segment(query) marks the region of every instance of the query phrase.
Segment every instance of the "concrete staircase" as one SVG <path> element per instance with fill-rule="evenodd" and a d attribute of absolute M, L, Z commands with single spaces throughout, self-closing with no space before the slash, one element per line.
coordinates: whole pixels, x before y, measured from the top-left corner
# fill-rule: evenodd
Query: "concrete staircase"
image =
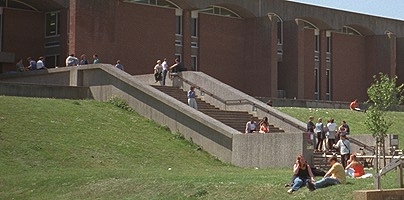
<path fill-rule="evenodd" d="M 199 111 L 239 131 L 243 133 L 245 132 L 245 125 L 248 120 L 253 116 L 247 112 L 243 111 L 228 111 L 222 110 L 204 101 L 197 97 L 196 99 L 198 106 L 198 111 Z M 163 92 L 184 103 L 187 104 L 187 92 L 177 87 L 151 85 L 155 88 Z M 269 132 L 285 132 L 279 128 L 269 124 Z M 255 117 L 255 119 L 258 123 L 259 119 Z"/>

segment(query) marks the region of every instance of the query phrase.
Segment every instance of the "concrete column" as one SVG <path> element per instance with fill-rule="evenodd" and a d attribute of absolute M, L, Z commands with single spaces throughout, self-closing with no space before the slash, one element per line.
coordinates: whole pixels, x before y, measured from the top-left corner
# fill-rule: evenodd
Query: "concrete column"
<path fill-rule="evenodd" d="M 277 34 L 278 26 L 278 20 L 277 16 L 271 16 L 273 17 L 269 17 L 269 21 L 270 31 L 268 34 L 269 38 L 269 42 L 270 54 L 268 55 L 270 59 L 269 67 L 270 69 L 270 96 L 274 98 L 278 98 L 278 54 L 277 56 L 278 42 Z"/>
<path fill-rule="evenodd" d="M 69 86 L 78 86 L 78 68 L 76 67 L 72 67 L 70 70 L 70 79 Z"/>
<path fill-rule="evenodd" d="M 389 42 L 390 54 L 390 59 L 389 72 L 391 77 L 392 77 L 396 76 L 397 60 L 397 38 L 394 34 L 390 34 L 388 33 Z"/>
<path fill-rule="evenodd" d="M 183 23 L 183 49 L 182 62 L 185 67 L 189 70 L 191 70 L 191 19 L 191 10 L 183 10 L 183 17 L 182 15 Z"/>
<path fill-rule="evenodd" d="M 304 42 L 304 23 L 301 21 L 296 21 L 297 25 L 297 72 L 296 70 L 297 76 L 297 88 L 298 86 L 297 93 L 297 98 L 300 99 L 304 99 L 304 95 L 305 93 L 304 89 L 305 87 L 304 82 L 305 84 L 304 69 L 304 57 L 305 53 Z"/>

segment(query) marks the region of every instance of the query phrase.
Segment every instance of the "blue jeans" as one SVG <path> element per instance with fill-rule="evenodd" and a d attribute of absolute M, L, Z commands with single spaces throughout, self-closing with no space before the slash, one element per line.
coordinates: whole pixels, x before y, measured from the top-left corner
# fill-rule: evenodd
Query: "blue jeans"
<path fill-rule="evenodd" d="M 165 82 L 167 74 L 167 70 L 163 70 L 162 73 L 162 84 L 164 87 L 165 83 Z"/>
<path fill-rule="evenodd" d="M 310 179 L 305 179 L 300 177 L 296 177 L 293 182 L 292 190 L 295 191 L 296 191 L 303 186 L 307 184 L 308 181 L 310 181 Z"/>
<path fill-rule="evenodd" d="M 326 177 L 320 180 L 315 183 L 315 187 L 316 189 L 319 188 L 323 188 L 328 186 L 340 184 L 339 180 L 334 178 L 328 177 Z"/>

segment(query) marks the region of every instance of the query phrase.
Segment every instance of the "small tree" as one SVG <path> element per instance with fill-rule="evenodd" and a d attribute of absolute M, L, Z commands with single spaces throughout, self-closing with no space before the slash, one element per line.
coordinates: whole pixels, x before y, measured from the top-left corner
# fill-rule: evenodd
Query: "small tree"
<path fill-rule="evenodd" d="M 386 75 L 382 73 L 379 73 L 379 78 L 373 75 L 374 83 L 368 88 L 367 93 L 369 98 L 368 103 L 371 104 L 367 111 L 367 117 L 365 123 L 367 127 L 372 134 L 376 141 L 376 147 L 375 152 L 376 156 L 375 161 L 375 168 L 376 172 L 375 181 L 375 185 L 376 189 L 380 189 L 380 177 L 378 173 L 379 171 L 379 148 L 384 152 L 382 152 L 384 163 L 386 165 L 385 154 L 385 139 L 387 135 L 388 130 L 392 124 L 392 122 L 386 119 L 387 111 L 391 108 L 399 105 L 403 100 L 402 94 L 404 85 L 397 86 L 396 82 L 398 77 L 390 78 Z"/>

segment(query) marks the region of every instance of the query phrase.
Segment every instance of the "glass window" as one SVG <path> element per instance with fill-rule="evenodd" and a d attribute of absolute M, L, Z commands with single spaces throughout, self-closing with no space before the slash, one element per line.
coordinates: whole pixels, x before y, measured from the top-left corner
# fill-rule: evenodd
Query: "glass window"
<path fill-rule="evenodd" d="M 207 8 L 199 10 L 200 12 L 204 13 L 208 13 L 216 15 L 225 16 L 230 17 L 241 18 L 238 14 L 229 9 L 223 7 L 217 6 L 212 6 Z"/>
<path fill-rule="evenodd" d="M 283 25 L 282 21 L 278 21 L 277 24 L 277 34 L 278 44 L 282 44 L 283 42 L 283 35 L 282 33 L 283 29 Z"/>
<path fill-rule="evenodd" d="M 326 89 L 326 96 L 327 100 L 331 100 L 331 76 L 330 72 L 331 73 L 330 69 L 327 69 L 326 72 L 326 84 L 327 82 Z"/>
<path fill-rule="evenodd" d="M 319 84 L 320 86 L 319 81 L 319 68 L 316 67 L 314 70 L 315 87 L 314 90 L 315 88 L 314 94 L 315 92 L 315 99 L 318 100 L 319 100 Z"/>
<path fill-rule="evenodd" d="M 327 53 L 330 53 L 331 51 L 331 37 L 326 37 L 327 43 Z"/>
<path fill-rule="evenodd" d="M 47 68 L 53 68 L 59 65 L 59 55 L 49 55 L 45 56 L 45 63 L 44 63 Z"/>
<path fill-rule="evenodd" d="M 182 16 L 176 16 L 176 34 L 178 35 L 182 35 Z"/>
<path fill-rule="evenodd" d="M 195 37 L 199 36 L 197 35 L 198 31 L 198 19 L 196 18 L 192 18 L 191 23 L 191 36 Z"/>
<path fill-rule="evenodd" d="M 60 35 L 59 24 L 59 12 L 48 12 L 50 13 L 46 13 L 46 35 L 47 37 L 51 36 L 55 36 Z"/>
<path fill-rule="evenodd" d="M 171 2 L 164 0 L 125 0 L 124 2 L 136 3 L 152 5 L 156 6 L 167 7 L 174 8 L 178 8 L 178 6 L 177 6 Z"/>
<path fill-rule="evenodd" d="M 315 35 L 314 39 L 315 41 L 315 52 L 319 52 L 320 48 L 320 39 L 319 35 Z"/>
<path fill-rule="evenodd" d="M 2 22 L 3 24 L 2 19 L 2 13 L 0 13 L 0 53 L 2 50 L 2 40 L 3 36 L 2 38 L 3 31 L 2 28 L 3 27 Z M 1 10 L 2 12 L 2 8 L 0 8 Z"/>
<path fill-rule="evenodd" d="M 193 71 L 197 71 L 198 69 L 198 63 L 197 65 L 198 60 L 196 55 L 191 55 L 191 66 Z"/>

